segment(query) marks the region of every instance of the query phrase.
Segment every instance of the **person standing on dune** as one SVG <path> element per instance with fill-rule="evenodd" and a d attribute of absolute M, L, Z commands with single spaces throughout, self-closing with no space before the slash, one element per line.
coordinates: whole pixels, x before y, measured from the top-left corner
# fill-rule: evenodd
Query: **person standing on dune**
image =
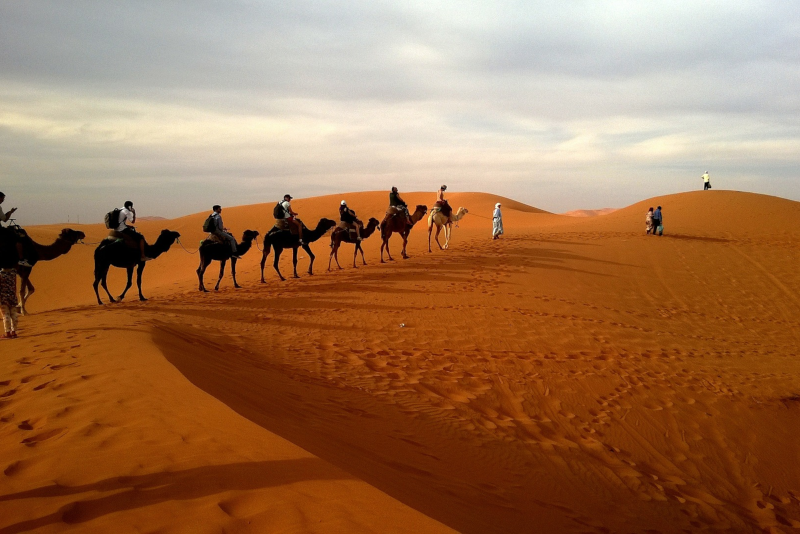
<path fill-rule="evenodd" d="M 16 269 L 10 268 L 0 269 L 0 314 L 2 314 L 4 329 L 4 339 L 10 339 L 18 337 L 16 332 L 17 328 L 18 315 L 17 298 L 17 287 L 16 285 L 17 273 Z"/>
<path fill-rule="evenodd" d="M 650 207 L 646 215 L 646 234 L 648 235 L 652 233 L 655 234 L 653 223 L 653 214 L 654 208 Z"/>
<path fill-rule="evenodd" d="M 662 217 L 661 206 L 658 206 L 653 214 L 653 235 L 663 235 L 663 222 Z"/>
<path fill-rule="evenodd" d="M 704 190 L 708 190 L 711 189 L 709 174 L 707 170 L 702 176 L 702 178 L 704 182 Z"/>
<path fill-rule="evenodd" d="M 501 207 L 501 203 L 497 203 L 494 210 L 493 215 L 493 240 L 497 240 L 504 232 L 502 218 Z"/>

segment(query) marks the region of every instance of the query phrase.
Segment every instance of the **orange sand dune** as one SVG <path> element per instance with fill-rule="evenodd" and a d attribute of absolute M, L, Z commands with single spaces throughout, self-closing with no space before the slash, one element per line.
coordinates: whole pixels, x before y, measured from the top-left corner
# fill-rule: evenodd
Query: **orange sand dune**
<path fill-rule="evenodd" d="M 328 236 L 315 243 L 315 276 L 307 276 L 308 257 L 299 258 L 299 278 L 280 282 L 270 267 L 261 285 L 257 250 L 240 260 L 238 291 L 227 276 L 219 292 L 197 293 L 196 257 L 177 246 L 145 268 L 145 303 L 132 292 L 122 304 L 96 306 L 91 288 L 92 247 L 81 247 L 34 270 L 33 316 L 21 318 L 21 339 L 0 344 L 0 532 L 49 531 L 246 532 L 598 532 L 791 532 L 800 527 L 800 471 L 794 434 L 800 420 L 800 276 L 796 268 L 800 229 L 790 223 L 800 214 L 800 202 L 725 190 L 660 196 L 601 217 L 581 218 L 550 214 L 500 197 L 477 193 L 451 194 L 451 204 L 471 210 L 454 232 L 450 250 L 428 253 L 425 223 L 411 231 L 408 259 L 380 265 L 377 235 L 364 241 L 368 265 L 352 269 L 350 244 L 339 255 L 344 269 L 327 272 Z M 293 201 L 307 223 L 334 215 L 343 197 L 364 219 L 383 216 L 387 193 L 371 191 Z M 239 235 L 244 229 L 269 230 L 272 203 L 223 209 L 224 222 Z M 152 240 L 163 227 L 179 231 L 190 253 L 201 238 L 204 212 L 173 220 L 141 223 L 140 229 Z M 644 236 L 645 209 L 662 205 L 666 236 Z M 489 216 L 496 201 L 503 202 L 506 235 L 492 242 Z M 30 228 L 36 239 L 51 240 L 61 227 Z M 433 193 L 403 194 L 409 204 L 432 203 Z M 88 243 L 105 234 L 97 225 L 84 225 Z M 282 258 L 281 269 L 290 274 L 290 258 Z M 391 243 L 399 259 L 398 236 Z"/>
<path fill-rule="evenodd" d="M 592 217 L 606 215 L 613 212 L 617 210 L 616 208 L 601 208 L 603 209 L 587 210 L 574 210 L 566 212 L 561 215 L 576 217 Z"/>

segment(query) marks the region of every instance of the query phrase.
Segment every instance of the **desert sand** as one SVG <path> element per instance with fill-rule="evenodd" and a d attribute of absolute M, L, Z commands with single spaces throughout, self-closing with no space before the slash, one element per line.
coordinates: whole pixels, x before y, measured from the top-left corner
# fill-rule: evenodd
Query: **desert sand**
<path fill-rule="evenodd" d="M 400 259 L 400 237 L 392 237 L 393 263 L 379 264 L 379 236 L 364 241 L 368 265 L 352 268 L 352 245 L 342 245 L 339 269 L 327 273 L 329 235 L 311 246 L 317 257 L 313 277 L 306 274 L 309 260 L 301 250 L 297 278 L 280 283 L 268 260 L 265 285 L 260 283 L 260 252 L 254 248 L 238 263 L 238 291 L 227 273 L 218 292 L 197 292 L 197 248 L 206 211 L 173 220 L 144 221 L 139 227 L 151 241 L 163 227 L 182 233 L 181 243 L 146 266 L 143 303 L 133 288 L 123 303 L 97 306 L 92 288 L 92 246 L 76 246 L 67 256 L 36 266 L 31 279 L 37 288 L 20 323 L 20 339 L 0 342 L 0 533 L 35 532 L 513 532 L 796 532 L 800 525 L 800 359 L 799 203 L 769 196 L 717 190 L 653 198 L 600 217 L 557 216 L 509 199 L 481 193 L 449 194 L 451 204 L 471 211 L 454 230 L 450 250 L 428 253 L 424 221 L 410 233 L 408 261 Z M 292 204 L 309 226 L 334 214 L 342 197 L 362 216 L 382 218 L 388 198 L 385 191 L 297 199 Z M 224 221 L 240 237 L 244 229 L 269 230 L 273 203 L 223 208 Z M 644 219 L 648 206 L 663 205 L 665 237 L 645 236 Z M 491 241 L 491 210 L 502 201 L 506 235 Z M 49 243 L 64 225 L 29 228 L 35 239 Z M 106 235 L 102 225 L 71 225 L 94 243 Z M 409 204 L 432 204 L 434 193 L 403 194 Z M 109 277 L 113 295 L 124 287 L 121 270 Z M 205 274 L 208 287 L 216 280 L 217 263 Z M 282 272 L 290 275 L 290 253 L 283 253 Z"/>

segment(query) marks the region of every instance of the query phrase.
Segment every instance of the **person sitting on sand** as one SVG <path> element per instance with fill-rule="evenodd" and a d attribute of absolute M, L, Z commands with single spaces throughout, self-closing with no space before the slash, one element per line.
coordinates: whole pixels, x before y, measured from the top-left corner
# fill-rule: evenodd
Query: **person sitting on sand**
<path fill-rule="evenodd" d="M 501 207 L 501 203 L 497 203 L 494 210 L 493 215 L 493 239 L 496 240 L 504 233 L 502 218 Z"/>
<path fill-rule="evenodd" d="M 119 214 L 119 222 L 115 231 L 122 236 L 128 244 L 135 248 L 139 249 L 142 263 L 152 259 L 145 256 L 145 240 L 143 235 L 137 231 L 133 225 L 136 223 L 136 213 L 132 201 L 126 201 Z M 128 224 L 130 221 L 130 227 Z"/>
<path fill-rule="evenodd" d="M 220 205 L 214 205 L 212 208 L 212 212 L 211 217 L 213 222 L 211 234 L 219 238 L 222 243 L 228 243 L 232 250 L 232 258 L 238 259 L 236 239 L 230 233 L 228 229 L 224 227 L 221 214 L 222 209 Z"/>
<path fill-rule="evenodd" d="M 4 339 L 17 338 L 18 311 L 16 278 L 17 280 L 17 271 L 13 268 L 7 268 L 5 269 L 0 269 L 0 314 L 2 314 L 4 329 Z"/>
<path fill-rule="evenodd" d="M 22 242 L 16 232 L 13 233 L 17 243 L 15 244 L 19 260 L 17 265 L 24 267 L 31 267 L 31 265 L 25 258 Z M 2 207 L 0 207 L 0 227 L 3 227 L 2 223 L 7 223 L 10 219 L 12 214 L 17 211 L 16 207 L 12 208 L 6 213 L 3 212 Z M 4 193 L 0 192 L 0 206 L 5 199 Z"/>
<path fill-rule="evenodd" d="M 403 213 L 406 219 L 406 223 L 409 225 L 413 225 L 407 205 L 399 195 L 397 187 L 392 187 L 389 197 L 389 201 L 390 209 L 394 208 L 393 214 L 398 212 Z"/>
<path fill-rule="evenodd" d="M 339 207 L 340 219 L 343 222 L 348 226 L 348 232 L 350 227 L 354 227 L 356 231 L 356 240 L 361 242 L 361 228 L 363 227 L 363 223 L 357 218 L 355 211 L 348 207 L 345 200 L 342 200 Z"/>
<path fill-rule="evenodd" d="M 297 213 L 292 210 L 290 202 L 293 198 L 290 194 L 285 194 L 281 203 L 280 203 L 284 210 L 284 216 L 283 220 L 289 225 L 297 230 L 300 245 L 303 246 L 303 230 L 301 222 L 297 218 Z"/>
<path fill-rule="evenodd" d="M 654 208 L 650 207 L 646 215 L 646 234 L 648 235 L 652 233 L 654 233 L 653 220 L 653 214 Z"/>

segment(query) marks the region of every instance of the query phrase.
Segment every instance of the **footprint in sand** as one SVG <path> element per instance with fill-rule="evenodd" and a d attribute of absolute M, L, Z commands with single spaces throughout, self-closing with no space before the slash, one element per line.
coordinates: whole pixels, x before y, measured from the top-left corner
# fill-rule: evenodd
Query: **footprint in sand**
<path fill-rule="evenodd" d="M 39 443 L 53 438 L 60 435 L 66 431 L 66 428 L 55 428 L 57 429 L 52 429 L 22 440 L 21 443 L 25 445 L 30 447 L 34 446 Z"/>

